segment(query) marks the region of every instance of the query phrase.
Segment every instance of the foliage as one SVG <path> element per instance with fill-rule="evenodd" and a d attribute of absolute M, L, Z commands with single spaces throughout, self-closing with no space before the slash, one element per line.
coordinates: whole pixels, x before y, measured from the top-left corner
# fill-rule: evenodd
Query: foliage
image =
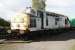
<path fill-rule="evenodd" d="M 10 26 L 10 23 L 7 21 L 1 18 L 0 19 L 0 26 Z"/>

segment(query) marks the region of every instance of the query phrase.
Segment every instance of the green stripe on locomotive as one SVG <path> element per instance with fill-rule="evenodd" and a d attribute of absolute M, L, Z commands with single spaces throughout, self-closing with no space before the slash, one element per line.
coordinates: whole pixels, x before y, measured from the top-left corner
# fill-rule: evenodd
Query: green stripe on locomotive
<path fill-rule="evenodd" d="M 75 27 L 75 19 L 71 19 L 73 20 L 70 20 L 70 23 L 71 27 Z"/>

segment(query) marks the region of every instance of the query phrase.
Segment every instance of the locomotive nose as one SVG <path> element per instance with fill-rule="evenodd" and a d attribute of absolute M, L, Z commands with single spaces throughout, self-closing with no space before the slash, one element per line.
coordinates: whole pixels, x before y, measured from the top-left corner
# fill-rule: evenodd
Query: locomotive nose
<path fill-rule="evenodd" d="M 11 30 L 15 30 L 14 31 L 18 30 L 19 33 L 23 33 L 28 29 L 30 21 L 29 23 L 29 16 L 28 15 L 24 13 L 21 13 L 17 15 L 12 18 L 10 19 L 12 19 L 11 22 Z"/>

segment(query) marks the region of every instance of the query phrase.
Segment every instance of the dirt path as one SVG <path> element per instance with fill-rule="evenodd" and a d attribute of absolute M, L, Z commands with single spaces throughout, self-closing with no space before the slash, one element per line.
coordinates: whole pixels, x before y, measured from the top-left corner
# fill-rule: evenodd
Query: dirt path
<path fill-rule="evenodd" d="M 0 50 L 70 50 L 70 48 L 74 45 L 75 41 L 75 40 L 70 40 L 68 41 L 45 41 L 37 42 L 33 42 L 28 44 L 24 43 L 19 43 L 7 44 L 1 46 L 3 47 L 0 47 Z"/>

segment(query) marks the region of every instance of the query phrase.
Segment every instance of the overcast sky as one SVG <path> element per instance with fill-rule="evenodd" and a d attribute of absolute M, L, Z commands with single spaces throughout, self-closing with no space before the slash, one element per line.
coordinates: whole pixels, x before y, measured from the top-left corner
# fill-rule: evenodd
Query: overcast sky
<path fill-rule="evenodd" d="M 0 0 L 0 17 L 4 18 L 6 20 L 10 20 L 10 17 L 14 16 L 18 11 L 23 9 L 28 6 L 31 6 L 31 0 Z M 75 18 L 75 13 L 74 15 L 75 11 L 75 0 L 47 0 L 46 3 L 46 10 L 51 12 L 55 12 L 61 14 L 67 15 L 70 19 Z"/>

